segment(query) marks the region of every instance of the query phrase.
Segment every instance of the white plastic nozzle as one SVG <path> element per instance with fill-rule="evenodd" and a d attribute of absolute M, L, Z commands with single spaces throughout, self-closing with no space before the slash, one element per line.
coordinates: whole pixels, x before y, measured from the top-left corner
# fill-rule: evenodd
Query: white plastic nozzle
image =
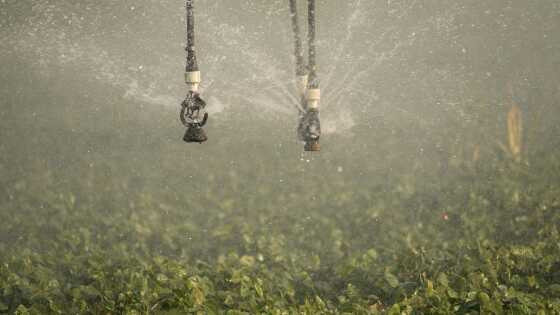
<path fill-rule="evenodd" d="M 185 72 L 185 81 L 190 91 L 197 92 L 198 90 L 199 85 L 201 81 L 201 76 L 200 71 L 194 71 L 190 72 Z"/>
<path fill-rule="evenodd" d="M 320 89 L 309 89 L 308 88 L 306 97 L 307 103 L 307 107 L 310 109 L 317 109 L 319 108 L 320 94 Z"/>

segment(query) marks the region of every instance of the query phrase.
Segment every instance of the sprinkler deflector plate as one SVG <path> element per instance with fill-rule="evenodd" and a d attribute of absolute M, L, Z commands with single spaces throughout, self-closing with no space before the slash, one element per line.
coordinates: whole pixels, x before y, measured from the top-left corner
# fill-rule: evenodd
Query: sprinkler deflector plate
<path fill-rule="evenodd" d="M 188 143 L 201 143 L 207 141 L 207 137 L 203 129 L 199 127 L 189 127 L 186 131 L 183 140 Z"/>
<path fill-rule="evenodd" d="M 305 151 L 316 152 L 320 151 L 320 145 L 318 140 L 314 140 L 316 141 L 309 141 L 305 143 L 304 149 Z"/>

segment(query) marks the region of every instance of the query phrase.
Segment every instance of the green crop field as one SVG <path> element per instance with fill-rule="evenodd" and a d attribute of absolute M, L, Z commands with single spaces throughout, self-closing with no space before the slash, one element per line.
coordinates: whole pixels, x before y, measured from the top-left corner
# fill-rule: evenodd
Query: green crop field
<path fill-rule="evenodd" d="M 210 132 L 214 142 L 202 145 L 183 145 L 178 128 L 158 128 L 158 122 L 131 123 L 130 130 L 113 137 L 97 133 L 65 132 L 59 126 L 15 126 L 3 130 L 9 141 L 2 145 L 0 205 L 0 313 L 31 314 L 484 314 L 560 314 L 560 159 L 558 150 L 532 156 L 530 165 L 488 153 L 475 163 L 467 159 L 444 164 L 423 160 L 425 168 L 405 159 L 383 135 L 357 144 L 335 135 L 325 142 L 323 152 L 306 156 L 280 125 L 253 137 L 250 129 L 232 136 L 227 126 L 216 122 Z M 25 129 L 29 139 L 17 141 L 18 128 Z M 270 144 L 269 138 L 277 138 L 283 145 Z"/>

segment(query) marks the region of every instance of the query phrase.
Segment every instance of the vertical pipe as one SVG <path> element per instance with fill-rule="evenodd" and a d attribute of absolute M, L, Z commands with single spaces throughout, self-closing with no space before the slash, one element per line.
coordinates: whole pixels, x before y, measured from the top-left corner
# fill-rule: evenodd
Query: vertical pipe
<path fill-rule="evenodd" d="M 320 95 L 319 82 L 317 74 L 316 55 L 315 39 L 316 33 L 315 4 L 315 0 L 308 0 L 308 26 L 309 72 L 306 96 L 306 112 L 303 118 L 304 135 L 305 143 L 304 150 L 309 151 L 320 151 L 319 139 L 321 134 L 319 115 L 319 107 Z"/>
<path fill-rule="evenodd" d="M 186 14 L 187 36 L 186 50 L 187 54 L 186 72 L 192 72 L 199 71 L 196 57 L 195 48 L 195 42 L 194 19 L 194 13 L 193 4 L 194 0 L 186 0 Z"/>
<path fill-rule="evenodd" d="M 294 53 L 296 61 L 296 76 L 304 76 L 308 73 L 305 66 L 302 44 L 298 19 L 298 15 L 297 11 L 296 0 L 289 0 L 290 6 L 290 12 L 292 24 L 292 28 L 294 35 Z"/>
<path fill-rule="evenodd" d="M 315 0 L 308 0 L 308 33 L 309 65 L 309 74 L 308 89 L 319 89 L 319 81 L 317 77 L 316 55 L 315 38 L 316 34 L 315 11 Z"/>

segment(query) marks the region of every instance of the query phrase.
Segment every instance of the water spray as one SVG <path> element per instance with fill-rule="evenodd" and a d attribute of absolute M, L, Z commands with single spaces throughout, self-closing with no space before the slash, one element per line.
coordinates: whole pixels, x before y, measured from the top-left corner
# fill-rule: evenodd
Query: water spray
<path fill-rule="evenodd" d="M 208 114 L 205 110 L 206 104 L 204 100 L 202 100 L 198 91 L 201 80 L 201 76 L 196 58 L 194 34 L 194 13 L 193 4 L 194 0 L 186 0 L 186 16 L 187 36 L 186 49 L 187 55 L 185 77 L 185 81 L 189 90 L 185 99 L 181 105 L 180 120 L 187 128 L 183 138 L 184 141 L 190 143 L 192 142 L 201 143 L 207 140 L 207 136 L 202 128 L 206 123 L 208 118 Z"/>

